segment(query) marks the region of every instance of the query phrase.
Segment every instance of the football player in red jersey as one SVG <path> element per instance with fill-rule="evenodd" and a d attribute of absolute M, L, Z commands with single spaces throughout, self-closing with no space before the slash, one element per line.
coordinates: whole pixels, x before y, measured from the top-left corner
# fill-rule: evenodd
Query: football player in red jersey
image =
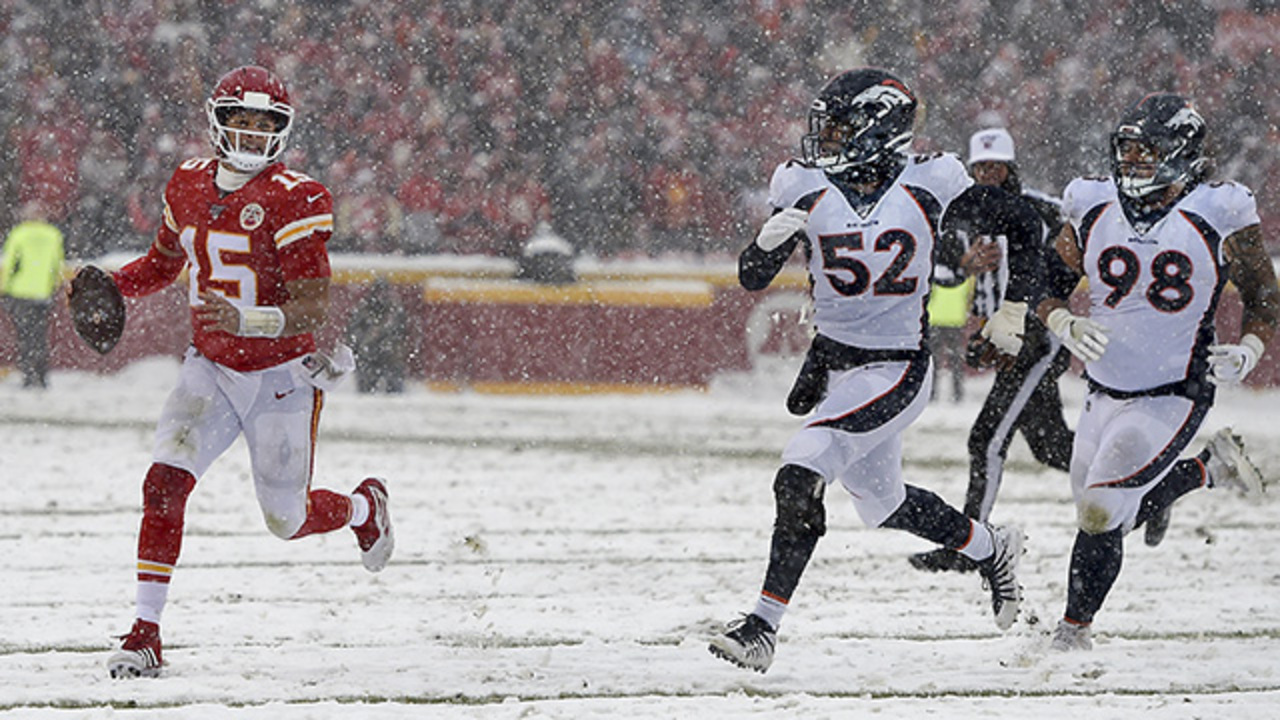
<path fill-rule="evenodd" d="M 161 668 L 160 618 L 181 546 L 186 500 L 200 476 L 243 433 L 249 451 L 256 495 L 269 531 L 284 540 L 353 527 L 366 569 L 376 572 L 386 565 L 394 545 L 384 482 L 366 478 L 350 495 L 311 488 L 315 433 L 324 393 L 352 366 L 349 350 L 341 346 L 331 354 L 318 353 L 313 333 L 326 321 L 330 272 L 326 243 L 332 232 L 332 198 L 323 184 L 281 163 L 295 113 L 284 84 L 267 69 L 246 65 L 221 77 L 206 105 L 210 134 L 216 157 L 186 160 L 174 172 L 164 192 L 163 222 L 147 254 L 112 274 L 123 296 L 144 296 L 166 287 L 188 268 L 193 342 L 184 357 L 178 383 L 162 410 L 155 437 L 153 462 L 143 481 L 144 511 L 138 540 L 136 622 L 107 664 L 112 677 L 156 676 Z"/>

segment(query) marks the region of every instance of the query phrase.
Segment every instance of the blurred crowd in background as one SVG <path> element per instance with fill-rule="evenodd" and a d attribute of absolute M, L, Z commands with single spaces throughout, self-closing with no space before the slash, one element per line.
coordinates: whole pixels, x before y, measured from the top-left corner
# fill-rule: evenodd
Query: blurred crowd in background
<path fill-rule="evenodd" d="M 765 215 L 767 183 L 774 164 L 797 152 L 807 107 L 826 77 L 868 63 L 888 68 L 912 86 L 924 105 L 915 149 L 963 152 L 971 131 L 1005 124 L 1016 138 L 1026 184 L 1055 194 L 1075 175 L 1108 172 L 1105 140 L 1122 109 L 1148 91 L 1178 91 L 1192 97 L 1207 120 L 1220 175 L 1244 182 L 1257 193 L 1272 250 L 1279 249 L 1280 155 L 1280 2 L 1257 0 L 956 0 L 746 0 L 729 4 L 712 0 L 301 0 L 0 0 L 0 133 L 3 168 L 0 226 L 9 226 L 23 205 L 36 199 L 66 235 L 67 255 L 74 258 L 147 247 L 160 217 L 160 192 L 176 164 L 188 157 L 209 155 L 203 104 L 218 76 L 239 64 L 263 64 L 285 79 L 298 112 L 287 163 L 329 184 L 337 204 L 333 251 L 390 254 L 458 253 L 514 256 L 539 222 L 547 221 L 580 252 L 603 257 L 700 257 L 737 253 Z"/>

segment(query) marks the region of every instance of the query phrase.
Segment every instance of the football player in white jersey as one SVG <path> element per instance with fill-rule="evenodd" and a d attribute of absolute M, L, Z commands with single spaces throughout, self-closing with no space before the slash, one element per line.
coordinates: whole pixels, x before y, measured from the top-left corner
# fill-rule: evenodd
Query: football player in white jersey
<path fill-rule="evenodd" d="M 801 143 L 803 159 L 781 163 L 772 177 L 768 199 L 775 212 L 739 258 L 739 279 L 749 291 L 769 286 L 797 246 L 803 246 L 808 263 L 817 333 L 787 403 L 793 413 L 810 417 L 785 447 L 774 483 L 776 514 L 768 567 L 754 610 L 710 639 L 710 652 L 732 663 L 764 673 L 772 663 L 777 629 L 817 542 L 825 530 L 824 489 L 838 481 L 852 497 L 854 507 L 866 526 L 901 529 L 974 558 L 991 591 L 996 624 L 1004 630 L 1014 623 L 1022 594 L 1014 573 L 1024 543 L 1021 532 L 971 520 L 932 492 L 904 483 L 901 469 L 903 432 L 928 404 L 934 371 L 925 340 L 933 252 L 942 216 L 951 202 L 973 185 L 962 163 L 953 155 L 915 155 L 908 153 L 918 104 L 910 89 L 884 70 L 865 68 L 842 73 L 824 86 L 808 113 L 809 128 Z"/>
<path fill-rule="evenodd" d="M 1089 391 L 1076 431 L 1070 470 L 1078 527 L 1070 563 L 1067 608 L 1050 645 L 1058 650 L 1091 649 L 1091 624 L 1118 575 L 1123 559 L 1123 536 L 1136 527 L 1165 516 L 1175 499 L 1199 487 L 1233 487 L 1250 493 L 1261 490 L 1261 477 L 1244 454 L 1240 439 L 1224 428 L 1194 457 L 1179 460 L 1213 403 L 1215 384 L 1241 382 L 1257 364 L 1276 327 L 1280 300 L 1274 270 L 1264 249 L 1253 193 L 1235 182 L 1207 182 L 1208 161 L 1202 155 L 1206 123 L 1185 97 L 1152 93 L 1127 110 L 1111 137 L 1112 177 L 1075 179 L 1067 186 L 1063 202 L 1067 222 L 1057 242 L 1057 251 L 1069 269 L 1037 309 L 1042 319 L 1085 364 Z M 1243 305 L 1241 336 L 1234 344 L 1215 338 L 1214 317 L 1227 280 L 1235 284 Z M 1074 316 L 1065 301 L 1081 274 L 1088 279 L 1089 317 Z"/>

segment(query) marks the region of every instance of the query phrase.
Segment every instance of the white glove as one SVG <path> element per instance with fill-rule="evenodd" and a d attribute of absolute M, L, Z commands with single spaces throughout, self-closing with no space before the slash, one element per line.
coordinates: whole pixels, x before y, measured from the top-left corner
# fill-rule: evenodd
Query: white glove
<path fill-rule="evenodd" d="M 1210 370 L 1209 379 L 1216 383 L 1239 383 L 1256 367 L 1265 348 L 1261 340 L 1253 334 L 1246 334 L 1240 340 L 1239 344 L 1222 344 L 1210 346 L 1208 361 Z"/>
<path fill-rule="evenodd" d="M 1107 337 L 1108 328 L 1086 317 L 1075 316 L 1065 308 L 1057 308 L 1048 315 L 1046 322 L 1049 329 L 1063 340 L 1063 344 L 1073 355 L 1086 362 L 1094 362 L 1101 358 L 1109 341 Z"/>
<path fill-rule="evenodd" d="M 1007 354 L 1016 356 L 1022 348 L 1027 306 L 1026 302 L 1004 302 L 982 327 L 980 332 L 982 337 L 991 341 L 998 349 Z"/>
<path fill-rule="evenodd" d="M 330 391 L 334 390 L 351 371 L 355 369 L 355 359 L 351 348 L 342 343 L 337 343 L 332 353 L 325 353 L 318 351 L 308 354 L 302 358 L 302 366 L 307 376 L 308 382 L 321 390 Z"/>
<path fill-rule="evenodd" d="M 809 215 L 807 211 L 796 208 L 787 208 L 771 216 L 764 224 L 756 237 L 755 242 L 761 249 L 767 252 L 775 249 L 782 245 L 794 234 L 805 229 Z"/>

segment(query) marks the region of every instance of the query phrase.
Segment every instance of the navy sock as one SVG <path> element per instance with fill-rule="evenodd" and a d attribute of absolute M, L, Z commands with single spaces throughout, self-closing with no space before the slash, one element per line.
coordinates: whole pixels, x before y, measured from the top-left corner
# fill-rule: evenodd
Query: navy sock
<path fill-rule="evenodd" d="M 1123 536 L 1121 528 L 1095 535 L 1078 530 L 1072 552 L 1068 582 L 1068 599 L 1065 617 L 1080 624 L 1090 624 L 1103 603 L 1120 572 L 1123 558 Z"/>

